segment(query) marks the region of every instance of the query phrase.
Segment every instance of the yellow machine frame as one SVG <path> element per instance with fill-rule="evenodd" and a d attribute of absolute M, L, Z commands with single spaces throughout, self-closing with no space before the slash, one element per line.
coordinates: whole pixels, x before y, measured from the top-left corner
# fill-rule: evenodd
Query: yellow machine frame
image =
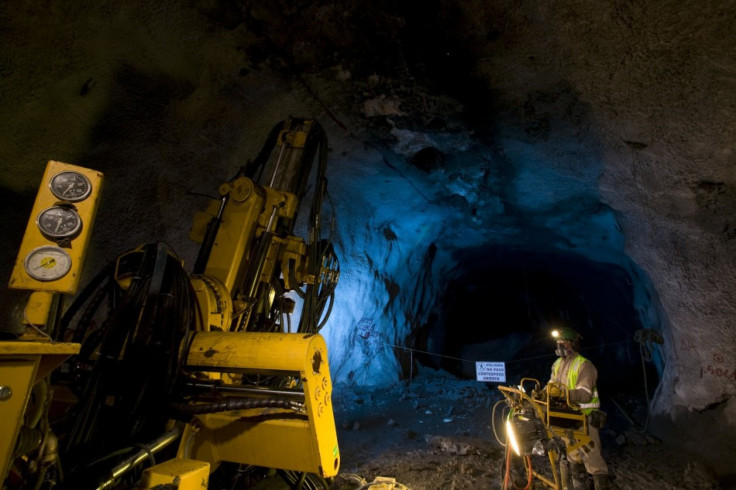
<path fill-rule="evenodd" d="M 340 459 L 331 399 L 332 385 L 327 360 L 327 349 L 323 337 L 317 334 L 246 333 L 226 332 L 199 332 L 193 334 L 187 358 L 188 368 L 204 371 L 270 374 L 292 376 L 301 381 L 303 394 L 294 398 L 305 405 L 301 413 L 278 408 L 237 410 L 196 416 L 196 421 L 187 425 L 177 456 L 207 461 L 215 468 L 222 461 L 251 464 L 314 473 L 324 477 L 337 475 Z M 241 366 L 257 366 L 257 369 L 248 369 Z M 265 389 L 263 397 L 269 394 Z"/>
<path fill-rule="evenodd" d="M 338 473 L 340 458 L 331 400 L 332 388 L 325 340 L 318 334 L 238 332 L 260 306 L 256 302 L 274 298 L 259 298 L 259 285 L 267 283 L 274 273 L 280 273 L 287 290 L 299 286 L 293 282 L 316 284 L 320 277 L 306 274 L 307 248 L 302 239 L 291 235 L 279 236 L 275 233 L 279 220 L 293 220 L 300 204 L 293 193 L 261 186 L 242 175 L 219 187 L 220 199 L 211 201 L 206 211 L 195 215 L 189 237 L 199 243 L 203 242 L 210 224 L 217 219 L 218 229 L 203 272 L 191 278 L 202 314 L 197 320 L 197 332 L 191 336 L 186 354 L 186 368 L 207 379 L 218 379 L 226 385 L 243 374 L 273 375 L 291 377 L 299 388 L 288 395 L 304 405 L 302 413 L 277 408 L 256 408 L 196 415 L 194 421 L 185 427 L 177 457 L 208 461 L 213 471 L 223 461 L 313 473 L 324 477 L 332 477 Z M 278 160 L 275 166 L 283 168 L 298 161 L 313 127 L 312 121 L 304 121 L 301 128 L 287 126 L 278 136 Z M 254 254 L 254 240 L 260 240 L 260 254 Z M 263 390 L 261 396 L 269 396 L 269 390 Z"/>
<path fill-rule="evenodd" d="M 531 397 L 523 387 L 532 382 L 536 386 L 532 393 L 539 393 L 540 385 L 538 380 L 531 378 L 523 378 L 518 387 L 504 386 L 498 387 L 507 400 L 512 410 L 523 405 L 532 406 L 535 413 L 544 423 L 549 439 L 561 438 L 565 443 L 566 452 L 573 451 L 588 444 L 591 440 L 589 433 L 589 425 L 586 415 L 574 406 L 569 399 L 569 392 L 565 390 L 564 406 L 555 405 L 551 402 L 550 391 L 554 383 L 549 383 L 541 397 Z M 547 453 L 550 463 L 553 479 L 551 480 L 537 471 L 532 471 L 533 476 L 548 487 L 557 490 L 563 490 L 563 481 L 559 470 L 560 456 L 558 450 L 550 449 Z M 566 422 L 573 422 L 573 427 L 567 427 L 558 424 Z"/>
<path fill-rule="evenodd" d="M 210 472 L 224 461 L 316 474 L 325 479 L 338 474 L 340 458 L 331 398 L 332 388 L 325 339 L 316 332 L 301 333 L 249 331 L 251 319 L 270 312 L 275 294 L 272 285 L 276 278 L 281 281 L 287 291 L 304 285 L 319 286 L 323 280 L 336 283 L 338 271 L 311 262 L 308 252 L 318 250 L 319 232 L 309 236 L 310 243 L 290 234 L 299 208 L 303 187 L 297 186 L 293 193 L 257 184 L 241 171 L 236 178 L 219 186 L 220 199 L 212 199 L 205 212 L 196 214 L 189 237 L 202 244 L 203 263 L 198 256 L 195 272 L 189 278 L 197 305 L 195 328 L 179 345 L 181 368 L 195 380 L 203 380 L 219 386 L 217 403 L 244 402 L 243 408 L 213 410 L 198 392 L 184 403 L 190 422 L 176 425 L 177 433 L 166 437 L 165 445 L 177 439 L 179 427 L 184 426 L 176 458 L 147 469 L 140 488 L 154 488 L 163 484 L 177 483 L 181 489 L 206 488 Z M 33 291 L 25 312 L 26 322 L 42 329 L 47 323 L 57 294 L 76 294 L 100 194 L 102 173 L 51 160 L 45 172 L 10 281 L 10 287 Z M 0 372 L 3 382 L 13 394 L 12 403 L 0 401 L 1 431 L 0 460 L 4 482 L 33 384 L 70 356 L 80 352 L 80 344 L 20 341 L 0 342 Z M 318 140 L 308 133 L 318 126 L 312 121 L 288 120 L 275 140 L 280 146 L 271 184 L 288 186 L 291 176 L 283 169 L 302 162 L 302 154 L 315 158 L 307 143 Z M 60 247 L 71 259 L 71 268 L 51 281 L 36 280 L 27 273 L 24 261 L 29 253 L 41 246 Z M 50 206 L 63 206 L 77 212 L 83 223 L 81 230 L 68 240 L 51 240 L 41 232 L 33 219 Z M 65 202 L 54 196 L 45 183 L 57 173 L 69 170 L 82 174 L 91 184 L 91 193 L 82 199 Z M 246 376 L 271 376 L 291 382 L 286 388 L 248 387 L 238 382 Z M 136 258 L 124 253 L 118 260 L 114 278 L 122 290 L 128 289 L 132 279 L 122 257 Z M 281 402 L 281 398 L 289 402 L 283 407 L 259 406 L 257 400 Z M 117 472 L 98 488 L 108 488 L 116 484 Z"/>
<path fill-rule="evenodd" d="M 32 387 L 70 356 L 78 353 L 81 346 L 76 343 L 53 342 L 44 332 L 57 294 L 73 294 L 77 291 L 99 201 L 103 178 L 103 174 L 97 171 L 58 161 L 49 161 L 43 175 L 9 283 L 10 288 L 32 290 L 25 307 L 23 323 L 31 328 L 17 340 L 0 342 L 0 430 L 0 481 L 5 481 L 30 397 Z M 65 251 L 71 259 L 70 269 L 62 276 L 52 280 L 42 281 L 30 276 L 27 271 L 26 258 L 40 247 L 57 247 Z M 55 240 L 43 234 L 37 220 L 41 212 L 53 206 L 65 206 L 78 214 L 81 224 L 79 232 L 65 240 Z M 51 188 L 52 178 L 66 172 L 82 175 L 89 187 L 81 199 L 66 200 L 54 194 Z"/>
<path fill-rule="evenodd" d="M 0 476 L 3 482 L 7 475 L 13 453 L 33 386 L 71 355 L 78 353 L 80 345 L 73 343 L 56 343 L 44 341 L 2 341 L 0 345 L 0 418 Z"/>

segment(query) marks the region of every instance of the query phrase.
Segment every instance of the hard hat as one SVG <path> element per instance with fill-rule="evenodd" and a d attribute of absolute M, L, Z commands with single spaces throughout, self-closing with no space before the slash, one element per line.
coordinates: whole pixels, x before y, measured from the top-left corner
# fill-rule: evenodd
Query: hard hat
<path fill-rule="evenodd" d="M 582 339 L 582 336 L 577 332 L 571 328 L 567 327 L 559 327 L 552 330 L 552 337 L 556 340 L 574 341 L 577 340 Z"/>

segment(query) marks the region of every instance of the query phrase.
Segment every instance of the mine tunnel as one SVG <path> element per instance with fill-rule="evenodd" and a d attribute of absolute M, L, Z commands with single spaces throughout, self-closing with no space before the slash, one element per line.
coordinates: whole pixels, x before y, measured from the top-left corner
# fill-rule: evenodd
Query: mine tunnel
<path fill-rule="evenodd" d="M 328 468 L 360 471 L 372 477 L 391 473 L 415 488 L 498 488 L 502 452 L 488 421 L 500 388 L 530 376 L 545 381 L 556 358 L 549 330 L 566 325 L 583 335 L 581 353 L 596 364 L 603 408 L 613 421 L 602 436 L 618 488 L 733 488 L 736 420 L 736 300 L 736 183 L 734 179 L 734 3 L 570 2 L 379 2 L 197 0 L 193 2 L 131 0 L 127 2 L 5 2 L 0 8 L 0 115 L 0 196 L 5 227 L 0 274 L 4 287 L 25 262 L 18 254 L 27 230 L 35 230 L 37 215 L 31 213 L 36 193 L 50 188 L 42 179 L 48 161 L 62 162 L 105 174 L 94 225 L 79 276 L 80 290 L 120 256 L 144 244 L 166 245 L 184 277 L 193 272 L 200 246 L 190 237 L 207 235 L 217 211 L 234 175 L 254 162 L 275 124 L 286 119 L 318 121 L 323 130 L 321 183 L 306 186 L 324 193 L 321 236 L 331 294 L 313 296 L 313 311 L 327 347 L 312 359 L 315 372 L 329 365 L 339 447 L 330 446 Z M 282 275 L 274 268 L 273 289 L 255 287 L 222 311 L 223 289 L 194 281 L 219 319 L 202 323 L 208 331 L 226 330 L 230 312 L 241 316 L 254 296 L 263 299 L 259 315 L 284 328 L 278 316 L 295 306 L 282 298 L 267 309 L 294 268 Z M 24 316 L 29 290 L 0 289 L 3 342 L 29 333 L 54 335 Z M 112 367 L 99 406 L 109 408 L 125 393 L 137 402 L 141 378 L 167 378 L 131 360 L 137 371 Z M 23 478 L 40 477 L 40 486 L 54 487 L 56 475 L 31 434 L 12 472 Z M 476 381 L 475 362 L 504 362 L 506 380 L 494 383 Z M 102 437 L 128 415 L 121 407 L 95 432 Z M 110 453 L 145 442 L 110 439 Z M 76 299 L 73 291 L 65 289 L 56 318 Z M 72 250 L 79 238 L 63 239 L 42 244 Z M 242 256 L 275 261 L 265 246 Z M 299 240 L 287 240 L 292 259 L 303 251 Z M 247 201 L 251 188 L 241 182 L 236 200 Z M 268 216 L 242 219 L 269 225 L 280 211 Z M 278 457 L 299 446 L 289 441 L 273 452 Z M 241 477 L 247 468 L 234 465 L 229 476 Z M 13 480 L 13 488 L 30 488 L 28 481 Z M 89 365 L 69 362 L 59 372 Z M 250 448 L 279 440 L 265 436 Z M 315 232 L 298 229 L 306 242 Z M 293 487 L 302 476 L 289 473 Z"/>
<path fill-rule="evenodd" d="M 650 397 L 658 385 L 662 362 L 659 349 L 646 341 L 643 345 L 635 340 L 638 331 L 645 329 L 635 303 L 635 296 L 646 290 L 634 285 L 643 276 L 632 274 L 632 263 L 627 269 L 615 264 L 601 264 L 575 254 L 541 250 L 537 251 L 504 247 L 482 246 L 457 252 L 457 271 L 444 290 L 431 324 L 427 325 L 426 344 L 417 347 L 437 355 L 418 356 L 418 360 L 430 366 L 440 367 L 465 378 L 475 378 L 475 361 L 500 361 L 506 363 L 507 381 L 518 383 L 523 377 L 537 377 L 544 384 L 549 377 L 549 367 L 555 358 L 550 331 L 556 327 L 566 325 L 578 331 L 583 337 L 581 352 L 593 361 L 601 373 L 599 383 L 602 393 L 611 394 L 619 393 L 643 395 L 647 389 Z M 653 301 L 648 293 L 641 300 L 649 303 Z M 637 303 L 639 308 L 651 308 L 651 304 Z"/>

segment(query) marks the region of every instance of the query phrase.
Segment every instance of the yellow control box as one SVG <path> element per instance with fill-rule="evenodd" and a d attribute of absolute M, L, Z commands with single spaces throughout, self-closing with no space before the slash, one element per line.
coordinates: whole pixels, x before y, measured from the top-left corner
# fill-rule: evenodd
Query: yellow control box
<path fill-rule="evenodd" d="M 10 288 L 76 294 L 81 276 L 81 270 L 90 238 L 102 186 L 103 174 L 97 171 L 57 161 L 49 161 L 40 186 L 9 283 Z"/>

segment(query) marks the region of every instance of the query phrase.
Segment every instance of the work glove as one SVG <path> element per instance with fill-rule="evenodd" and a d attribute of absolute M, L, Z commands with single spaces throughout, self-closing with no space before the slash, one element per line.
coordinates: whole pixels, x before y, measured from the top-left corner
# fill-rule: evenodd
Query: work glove
<path fill-rule="evenodd" d="M 565 391 L 564 387 L 561 386 L 556 384 L 550 384 L 549 387 L 549 391 L 550 397 L 555 398 L 564 398 L 565 396 Z"/>

